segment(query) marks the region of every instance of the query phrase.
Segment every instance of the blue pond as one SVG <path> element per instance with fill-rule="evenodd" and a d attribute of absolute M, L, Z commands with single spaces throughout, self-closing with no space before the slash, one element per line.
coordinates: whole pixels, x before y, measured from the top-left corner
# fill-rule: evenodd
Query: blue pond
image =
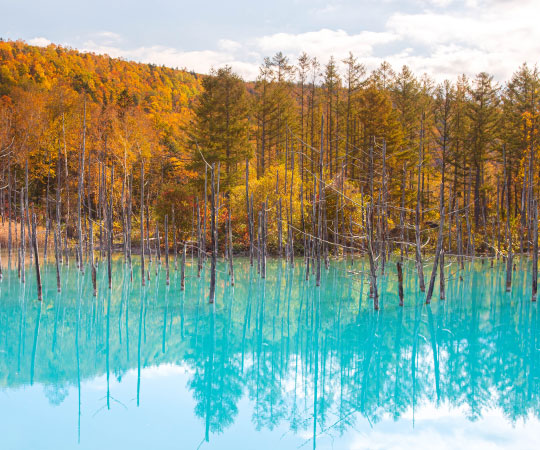
<path fill-rule="evenodd" d="M 395 264 L 390 264 L 385 275 L 380 277 L 381 309 L 374 312 L 363 261 L 331 263 L 318 289 L 312 279 L 307 282 L 301 261 L 293 268 L 278 260 L 270 260 L 265 281 L 246 260 L 236 260 L 236 286 L 229 286 L 225 263 L 219 264 L 216 304 L 208 304 L 209 270 L 198 279 L 195 265 L 187 264 L 186 291 L 180 291 L 180 272 L 171 268 L 171 285 L 166 287 L 164 267 L 150 266 L 150 281 L 142 289 L 137 265 L 131 281 L 129 269 L 119 260 L 114 261 L 112 290 L 108 290 L 106 264 L 98 267 L 98 296 L 93 298 L 90 271 L 82 274 L 73 265 L 62 268 L 62 294 L 56 293 L 56 272 L 53 264 L 43 266 L 44 301 L 37 302 L 34 268 L 28 265 L 26 283 L 20 283 L 15 269 L 5 269 L 0 288 L 0 449 L 17 449 L 308 449 L 538 448 L 540 432 L 540 329 L 538 306 L 530 300 L 530 262 L 518 261 L 511 293 L 504 292 L 504 263 L 469 262 L 461 272 L 455 264 L 448 264 L 446 300 L 439 300 L 437 290 L 430 306 L 419 293 L 413 264 L 405 264 L 405 307 L 398 306 Z"/>

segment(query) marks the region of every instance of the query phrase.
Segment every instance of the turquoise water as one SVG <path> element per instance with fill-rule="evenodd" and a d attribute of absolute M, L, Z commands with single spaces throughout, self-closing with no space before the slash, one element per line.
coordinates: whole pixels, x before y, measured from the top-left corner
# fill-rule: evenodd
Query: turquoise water
<path fill-rule="evenodd" d="M 266 280 L 261 280 L 246 260 L 236 262 L 236 287 L 229 287 L 223 263 L 219 269 L 216 305 L 208 305 L 208 277 L 199 280 L 188 266 L 185 292 L 180 291 L 180 273 L 171 269 L 171 286 L 165 286 L 165 271 L 151 267 L 151 281 L 141 290 L 138 266 L 132 283 L 121 261 L 114 264 L 112 292 L 106 288 L 106 264 L 98 268 L 99 297 L 93 298 L 90 274 L 79 275 L 74 266 L 62 268 L 62 293 L 57 295 L 54 265 L 44 266 L 44 302 L 36 301 L 35 273 L 29 266 L 26 285 L 19 282 L 15 271 L 5 271 L 0 286 L 0 449 L 251 449 L 476 448 L 537 448 L 540 426 L 540 326 L 537 305 L 530 301 L 530 274 L 526 260 L 517 264 L 512 292 L 505 293 L 503 264 L 469 264 L 459 277 L 455 264 L 448 267 L 447 300 L 438 300 L 437 289 L 430 307 L 419 296 L 412 264 L 405 267 L 405 308 L 398 307 L 396 276 L 393 264 L 381 280 L 381 311 L 373 311 L 367 283 L 360 274 L 368 267 L 360 259 L 353 266 L 334 262 L 319 288 L 304 280 L 303 266 L 292 268 L 270 260 Z"/>

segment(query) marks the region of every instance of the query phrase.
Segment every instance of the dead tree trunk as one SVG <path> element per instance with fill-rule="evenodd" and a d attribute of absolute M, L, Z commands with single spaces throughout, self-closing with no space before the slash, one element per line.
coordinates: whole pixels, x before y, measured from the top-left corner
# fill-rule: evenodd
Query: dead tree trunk
<path fill-rule="evenodd" d="M 210 286 L 209 299 L 209 303 L 214 303 L 215 299 L 216 270 L 218 245 L 217 238 L 218 238 L 217 231 L 217 224 L 216 217 L 217 219 L 216 203 L 215 180 L 215 164 L 212 164 L 211 171 L 211 243 L 212 247 L 211 260 Z"/>
<path fill-rule="evenodd" d="M 407 165 L 406 161 L 403 166 L 403 170 L 401 188 L 401 199 L 400 222 L 400 237 L 401 241 L 400 248 L 400 261 L 403 261 L 404 256 L 405 242 L 405 193 L 406 183 Z"/>
<path fill-rule="evenodd" d="M 230 203 L 229 201 L 228 210 L 228 243 L 229 241 L 228 249 L 229 271 L 230 278 L 231 282 L 231 286 L 235 285 L 234 269 L 233 258 L 233 246 L 232 233 Z"/>
<path fill-rule="evenodd" d="M 24 192 L 24 188 L 22 188 L 20 197 L 21 207 L 20 237 L 20 272 L 21 282 L 25 284 L 25 271 L 26 249 L 25 224 L 25 203 L 24 199 L 25 197 Z"/>
<path fill-rule="evenodd" d="M 155 232 L 156 248 L 156 252 L 157 264 L 158 264 L 161 265 L 161 254 L 160 239 L 159 228 L 157 223 L 156 222 Z M 156 269 L 157 267 L 157 265 L 156 264 Z"/>
<path fill-rule="evenodd" d="M 140 240 L 141 262 L 141 280 L 142 286 L 145 286 L 145 256 L 144 233 L 144 161 L 141 161 L 141 188 L 140 211 Z"/>
<path fill-rule="evenodd" d="M 417 198 L 415 220 L 416 249 L 416 262 L 419 281 L 419 285 L 421 292 L 425 292 L 425 285 L 423 269 L 423 264 L 421 250 L 420 224 L 421 204 L 421 183 L 422 175 L 423 153 L 423 143 L 422 139 L 423 135 L 423 121 L 422 119 L 421 132 L 421 141 L 419 147 L 417 190 Z"/>
<path fill-rule="evenodd" d="M 294 149 L 291 142 L 291 152 L 290 150 L 291 158 L 291 169 L 290 192 L 289 209 L 288 232 L 288 241 L 289 251 L 290 265 L 294 267 L 294 245 L 293 210 L 293 198 L 294 176 L 294 171 L 295 167 L 294 164 L 295 160 L 294 155 Z"/>
<path fill-rule="evenodd" d="M 506 198 L 506 227 L 508 239 L 507 269 L 506 270 L 506 292 L 511 292 L 512 275 L 513 253 L 513 246 L 512 231 L 510 225 L 510 211 L 509 194 Z M 507 183 L 506 150 L 505 144 L 503 146 L 503 174 L 507 189 L 509 189 L 509 183 Z"/>
<path fill-rule="evenodd" d="M 374 254 L 373 245 L 372 246 L 373 230 L 372 218 L 373 216 L 372 211 L 369 211 L 367 222 L 368 225 L 367 236 L 368 255 L 370 267 L 370 271 L 371 289 L 373 297 L 374 307 L 375 310 L 379 310 L 379 304 L 377 284 L 376 265 Z"/>
<path fill-rule="evenodd" d="M 197 276 L 200 278 L 203 265 L 203 251 L 204 253 L 203 244 L 203 239 L 201 225 L 201 220 L 199 202 L 197 198 L 197 203 L 196 207 L 197 211 L 197 254 L 198 258 L 197 263 Z"/>
<path fill-rule="evenodd" d="M 445 299 L 445 286 L 444 265 L 444 258 L 445 252 L 443 247 L 440 254 L 439 262 L 440 264 L 439 270 L 440 292 L 440 299 L 443 300 Z"/>
<path fill-rule="evenodd" d="M 128 241 L 127 252 L 127 256 L 130 274 L 130 280 L 133 281 L 132 253 L 132 208 L 133 204 L 132 200 L 133 186 L 133 175 L 131 171 L 129 179 L 129 187 L 128 191 L 129 197 L 127 219 L 127 237 Z"/>
<path fill-rule="evenodd" d="M 320 143 L 319 166 L 318 195 L 317 218 L 317 255 L 316 282 L 316 286 L 320 286 L 321 278 L 321 265 L 322 243 L 322 217 L 323 181 L 323 170 L 324 148 L 324 114 L 321 117 L 321 134 Z"/>
<path fill-rule="evenodd" d="M 246 204 L 247 220 L 249 239 L 249 248 L 250 266 L 253 266 L 254 246 L 254 241 L 253 216 L 253 212 L 251 207 L 250 209 L 249 190 L 249 161 L 246 157 L 246 172 L 245 176 L 246 182 Z"/>
<path fill-rule="evenodd" d="M 262 209 L 261 220 L 261 261 L 261 278 L 266 279 L 266 263 L 267 241 L 267 205 L 268 199 L 263 203 Z"/>
<path fill-rule="evenodd" d="M 96 267 L 94 257 L 94 244 L 93 227 L 93 223 L 91 223 L 90 226 L 89 230 L 90 248 L 90 258 L 91 274 L 93 290 L 93 296 L 97 298 L 97 280 Z"/>
<path fill-rule="evenodd" d="M 13 217 L 12 210 L 12 190 L 11 167 L 11 152 L 8 157 L 9 158 L 8 167 L 8 227 L 8 269 L 11 269 L 12 241 L 12 215 Z"/>
<path fill-rule="evenodd" d="M 169 252 L 168 231 L 168 215 L 165 215 L 165 227 L 164 231 L 165 235 L 164 237 L 165 245 L 164 253 L 165 251 L 166 278 L 166 285 L 170 285 L 169 262 Z"/>
<path fill-rule="evenodd" d="M 532 202 L 533 214 L 533 250 L 532 273 L 532 302 L 536 301 L 537 294 L 538 280 L 538 209 L 537 202 L 534 198 Z"/>
<path fill-rule="evenodd" d="M 84 273 L 84 269 L 82 261 L 83 257 L 83 244 L 82 221 L 82 214 L 81 210 L 82 206 L 82 200 L 84 180 L 85 147 L 86 139 L 86 98 L 84 101 L 83 129 L 83 133 L 82 152 L 80 156 L 79 163 L 79 171 L 78 194 L 78 256 L 79 270 Z"/>
<path fill-rule="evenodd" d="M 34 252 L 36 274 L 37 290 L 38 300 L 42 302 L 42 287 L 40 267 L 39 258 L 37 236 L 37 232 L 36 217 L 35 212 L 32 216 L 32 241 Z"/>
<path fill-rule="evenodd" d="M 402 263 L 403 262 L 399 261 L 396 264 L 397 268 L 398 282 L 399 302 L 399 306 L 403 306 L 404 302 L 403 301 L 404 299 L 403 282 Z"/>
<path fill-rule="evenodd" d="M 282 224 L 282 202 L 281 197 L 279 197 L 278 202 L 277 212 L 278 218 L 277 216 L 278 238 L 278 254 L 280 258 L 283 256 L 283 245 Z"/>
<path fill-rule="evenodd" d="M 186 254 L 186 244 L 184 241 L 183 248 L 182 258 L 181 265 L 181 290 L 184 290 L 185 286 L 185 274 Z"/>
<path fill-rule="evenodd" d="M 56 288 L 60 293 L 62 290 L 62 285 L 60 279 L 60 254 L 61 250 L 60 245 L 62 244 L 58 242 L 61 238 L 60 232 L 60 228 L 57 224 L 56 230 L 54 232 L 54 258 L 56 265 Z"/>
<path fill-rule="evenodd" d="M 108 208 L 107 221 L 108 225 L 107 240 L 107 257 L 108 279 L 108 285 L 109 289 L 112 289 L 112 258 L 113 236 L 113 187 L 114 171 L 114 167 L 111 167 L 110 178 L 110 186 L 111 190 Z"/>
<path fill-rule="evenodd" d="M 434 263 L 432 269 L 428 291 L 426 297 L 426 304 L 430 303 L 433 292 L 435 281 L 436 276 L 438 269 L 439 258 L 443 247 L 444 233 L 445 208 L 443 198 L 444 186 L 445 185 L 441 184 L 440 219 L 438 236 Z"/>
<path fill-rule="evenodd" d="M 175 216 L 175 211 L 173 206 L 172 212 L 173 218 L 172 217 L 173 235 L 173 243 L 174 261 L 175 271 L 177 270 L 178 266 L 178 249 L 177 236 L 177 232 Z"/>

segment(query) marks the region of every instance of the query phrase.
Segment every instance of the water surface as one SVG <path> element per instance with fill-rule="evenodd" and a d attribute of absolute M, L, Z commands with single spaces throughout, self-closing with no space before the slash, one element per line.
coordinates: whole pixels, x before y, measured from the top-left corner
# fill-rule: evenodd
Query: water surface
<path fill-rule="evenodd" d="M 540 426 L 540 326 L 536 303 L 530 302 L 530 271 L 526 260 L 517 264 L 512 292 L 504 293 L 504 265 L 475 262 L 459 274 L 456 265 L 448 267 L 447 300 L 439 301 L 437 289 L 430 307 L 419 294 L 412 264 L 405 267 L 405 307 L 399 308 L 394 266 L 380 279 L 381 311 L 373 311 L 362 259 L 351 265 L 336 261 L 324 275 L 321 288 L 304 281 L 304 270 L 300 263 L 293 269 L 278 261 L 270 261 L 265 281 L 242 259 L 236 263 L 236 287 L 228 284 L 225 265 L 220 265 L 216 305 L 208 304 L 208 272 L 200 280 L 188 266 L 185 292 L 180 290 L 179 273 L 171 268 L 171 286 L 165 286 L 165 270 L 152 265 L 146 289 L 140 287 L 139 267 L 134 267 L 133 280 L 120 260 L 113 265 L 113 290 L 107 290 L 106 264 L 98 269 L 99 294 L 93 298 L 90 273 L 80 274 L 73 265 L 62 269 L 62 294 L 57 294 L 54 265 L 44 266 L 44 302 L 36 301 L 35 274 L 29 266 L 25 285 L 19 282 L 16 271 L 5 270 L 0 287 L 0 449 L 215 449 L 512 448 L 537 448 Z"/>

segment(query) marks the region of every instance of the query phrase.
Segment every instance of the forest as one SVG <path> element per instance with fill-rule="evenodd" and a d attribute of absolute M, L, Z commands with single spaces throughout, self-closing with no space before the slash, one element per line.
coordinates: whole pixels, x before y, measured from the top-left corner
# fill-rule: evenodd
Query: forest
<path fill-rule="evenodd" d="M 263 60 L 256 81 L 245 81 L 229 67 L 217 68 L 207 75 L 80 52 L 54 45 L 35 47 L 20 41 L 1 41 L 0 46 L 0 136 L 2 247 L 24 259 L 25 242 L 40 239 L 48 250 L 54 239 L 56 259 L 69 258 L 71 249 L 81 269 L 86 258 L 94 266 L 94 247 L 101 255 L 118 249 L 131 264 L 131 252 L 141 252 L 144 272 L 144 253 L 157 259 L 182 256 L 195 250 L 200 269 L 209 256 L 214 270 L 218 255 L 225 254 L 233 278 L 233 253 L 247 255 L 264 278 L 266 255 L 305 259 L 307 279 L 312 273 L 319 283 L 321 267 L 332 258 L 354 258 L 358 253 L 369 256 L 372 297 L 377 298 L 377 278 L 392 255 L 415 260 L 422 292 L 425 288 L 423 269 L 427 257 L 433 264 L 427 299 L 431 297 L 437 270 L 443 271 L 445 253 L 460 260 L 476 257 L 505 258 L 510 282 L 513 254 L 538 254 L 538 164 L 536 156 L 540 108 L 538 69 L 523 63 L 506 83 L 498 83 L 487 72 L 437 83 L 426 74 L 414 74 L 408 67 L 392 68 L 387 62 L 371 72 L 352 53 L 345 60 L 320 61 L 303 53 L 295 62 L 280 52 Z"/>

